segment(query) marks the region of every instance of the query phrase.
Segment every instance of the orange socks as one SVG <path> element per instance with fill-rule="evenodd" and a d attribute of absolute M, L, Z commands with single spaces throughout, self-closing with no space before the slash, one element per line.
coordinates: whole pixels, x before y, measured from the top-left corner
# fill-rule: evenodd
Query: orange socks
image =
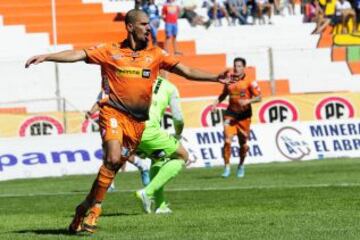
<path fill-rule="evenodd" d="M 97 176 L 97 177 L 94 182 L 91 190 L 87 198 L 87 200 L 91 203 L 93 203 L 89 205 L 93 205 L 95 203 L 101 203 L 105 197 L 108 188 L 111 184 L 116 174 L 115 170 L 110 170 L 103 165 L 102 165 Z"/>

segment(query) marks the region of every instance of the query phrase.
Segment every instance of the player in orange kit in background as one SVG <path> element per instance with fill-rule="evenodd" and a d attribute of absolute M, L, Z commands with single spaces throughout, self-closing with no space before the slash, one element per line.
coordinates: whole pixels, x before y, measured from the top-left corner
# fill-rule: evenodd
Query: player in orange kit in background
<path fill-rule="evenodd" d="M 243 166 L 246 155 L 249 149 L 247 142 L 250 132 L 250 127 L 252 112 L 251 103 L 261 102 L 261 92 L 256 80 L 249 80 L 245 74 L 246 60 L 242 58 L 235 58 L 234 63 L 233 72 L 228 72 L 232 79 L 237 82 L 228 85 L 224 85 L 223 91 L 213 105 L 213 111 L 216 107 L 216 105 L 223 101 L 229 95 L 229 105 L 224 115 L 224 158 L 225 168 L 222 177 L 226 178 L 230 176 L 230 166 L 231 146 L 231 142 L 234 135 L 238 136 L 240 151 L 239 153 L 240 159 L 237 171 L 237 177 L 244 177 L 245 173 L 244 166 Z"/>

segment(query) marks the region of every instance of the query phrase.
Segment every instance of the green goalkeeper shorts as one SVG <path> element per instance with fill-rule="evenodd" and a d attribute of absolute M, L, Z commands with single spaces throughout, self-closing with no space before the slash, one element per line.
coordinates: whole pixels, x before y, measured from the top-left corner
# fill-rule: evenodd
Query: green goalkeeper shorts
<path fill-rule="evenodd" d="M 160 128 L 146 127 L 141 138 L 141 142 L 136 150 L 137 154 L 141 157 L 147 157 L 152 159 L 156 159 L 169 157 L 174 154 L 180 145 L 179 141 L 164 130 Z"/>

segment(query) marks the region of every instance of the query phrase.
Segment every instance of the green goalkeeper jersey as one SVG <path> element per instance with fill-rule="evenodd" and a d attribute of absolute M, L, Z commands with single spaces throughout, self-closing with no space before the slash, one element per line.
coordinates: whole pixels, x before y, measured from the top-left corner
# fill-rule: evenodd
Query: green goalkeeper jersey
<path fill-rule="evenodd" d="M 163 117 L 168 106 L 170 107 L 174 123 L 175 122 L 183 122 L 183 119 L 180 104 L 180 100 L 179 93 L 175 85 L 174 85 L 165 79 L 160 77 L 158 77 L 153 87 L 152 103 L 150 108 L 149 115 L 149 120 L 146 121 L 146 128 L 150 127 L 154 128 L 159 128 L 161 120 Z"/>

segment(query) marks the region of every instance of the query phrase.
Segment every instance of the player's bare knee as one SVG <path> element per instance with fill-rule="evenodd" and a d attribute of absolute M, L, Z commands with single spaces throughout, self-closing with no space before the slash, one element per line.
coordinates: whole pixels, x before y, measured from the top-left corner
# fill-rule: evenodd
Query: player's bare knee
<path fill-rule="evenodd" d="M 119 152 L 115 151 L 117 152 L 113 151 L 109 151 L 107 155 L 106 154 L 106 159 L 105 159 L 107 163 L 111 164 L 115 164 L 120 162 L 120 157 L 121 157 Z"/>
<path fill-rule="evenodd" d="M 105 143 L 105 156 L 104 161 L 109 167 L 114 168 L 118 165 L 120 164 L 121 156 L 121 149 L 122 149 L 121 145 L 118 141 L 114 140 L 111 140 Z"/>
<path fill-rule="evenodd" d="M 120 152 L 114 151 L 110 151 L 106 154 L 106 158 L 104 159 L 104 163 L 105 167 L 111 170 L 117 171 L 121 166 L 121 159 Z"/>

